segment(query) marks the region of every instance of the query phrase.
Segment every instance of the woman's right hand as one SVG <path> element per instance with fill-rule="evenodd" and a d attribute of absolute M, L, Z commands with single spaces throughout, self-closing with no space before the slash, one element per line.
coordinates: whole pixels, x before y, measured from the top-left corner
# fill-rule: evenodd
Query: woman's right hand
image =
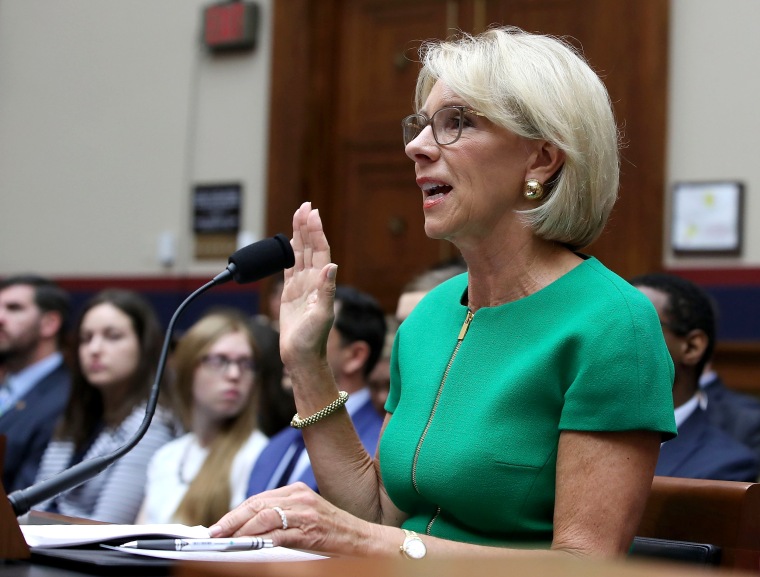
<path fill-rule="evenodd" d="M 251 496 L 209 528 L 210 535 L 214 538 L 256 536 L 273 539 L 274 545 L 330 554 L 361 556 L 383 554 L 398 555 L 398 549 L 392 545 L 384 547 L 378 545 L 378 539 L 372 538 L 376 531 L 381 531 L 380 527 L 358 518 L 336 507 L 301 482 Z"/>
<path fill-rule="evenodd" d="M 330 262 L 330 248 L 324 233 L 318 210 L 312 209 L 311 203 L 306 202 L 294 213 L 292 246 L 295 254 L 295 265 L 285 271 L 280 313 L 280 351 L 283 362 L 292 376 L 302 368 L 309 371 L 316 365 L 325 363 L 327 337 L 334 319 L 335 278 L 338 266 Z"/>

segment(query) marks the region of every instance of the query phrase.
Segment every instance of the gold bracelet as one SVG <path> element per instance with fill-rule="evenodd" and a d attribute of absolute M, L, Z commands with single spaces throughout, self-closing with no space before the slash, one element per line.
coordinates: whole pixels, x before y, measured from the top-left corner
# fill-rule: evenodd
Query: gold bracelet
<path fill-rule="evenodd" d="M 291 426 L 295 428 L 300 429 L 307 427 L 323 419 L 333 413 L 347 402 L 349 396 L 346 391 L 340 391 L 337 399 L 333 401 L 325 407 L 309 417 L 303 419 L 296 413 L 291 421 Z"/>

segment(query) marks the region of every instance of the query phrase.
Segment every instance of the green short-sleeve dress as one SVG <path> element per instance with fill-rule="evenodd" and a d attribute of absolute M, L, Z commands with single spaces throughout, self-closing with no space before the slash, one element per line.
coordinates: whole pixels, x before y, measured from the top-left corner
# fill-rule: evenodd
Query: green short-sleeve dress
<path fill-rule="evenodd" d="M 673 367 L 654 308 L 642 293 L 591 257 L 584 262 L 544 289 L 512 303 L 476 311 L 463 338 L 459 338 L 468 313 L 466 302 L 467 274 L 461 275 L 433 289 L 400 327 L 394 345 L 391 372 L 391 391 L 385 408 L 393 414 L 380 443 L 380 462 L 385 488 L 396 506 L 410 515 L 403 527 L 456 541 L 511 545 L 551 542 L 557 449 L 561 430 L 596 431 L 650 430 L 660 432 L 665 440 L 676 434 L 672 400 Z"/>

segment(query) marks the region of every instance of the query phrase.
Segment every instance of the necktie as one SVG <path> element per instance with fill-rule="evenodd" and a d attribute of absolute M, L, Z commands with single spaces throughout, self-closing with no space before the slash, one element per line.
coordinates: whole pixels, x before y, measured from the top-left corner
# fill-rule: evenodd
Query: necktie
<path fill-rule="evenodd" d="M 299 434 L 292 444 L 291 446 L 295 448 L 290 460 L 284 470 L 276 486 L 277 487 L 282 487 L 288 484 L 288 482 L 299 459 L 305 447 L 303 436 Z"/>

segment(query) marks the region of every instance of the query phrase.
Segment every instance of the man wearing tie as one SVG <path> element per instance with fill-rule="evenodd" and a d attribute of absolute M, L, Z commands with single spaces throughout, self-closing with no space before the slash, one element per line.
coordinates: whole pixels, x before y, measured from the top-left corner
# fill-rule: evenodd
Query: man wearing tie
<path fill-rule="evenodd" d="M 363 444 L 371 454 L 375 452 L 383 419 L 373 407 L 368 387 L 368 378 L 382 351 L 386 329 L 384 313 L 374 298 L 351 287 L 339 286 L 336 291 L 335 302 L 335 320 L 327 341 L 327 359 L 340 390 L 348 392 L 349 398 L 345 405 Z M 316 491 L 317 486 L 300 430 L 287 427 L 271 438 L 254 465 L 249 481 L 247 496 L 299 481 L 303 482 Z"/>
<path fill-rule="evenodd" d="M 70 310 L 69 295 L 49 279 L 31 275 L 8 277 L 0 283 L 0 362 L 6 374 L 0 379 L 0 435 L 5 435 L 7 439 L 5 458 L 2 464 L 3 485 L 7 493 L 33 485 L 39 463 L 58 419 L 69 397 L 70 376 L 60 351 L 65 326 Z"/>

